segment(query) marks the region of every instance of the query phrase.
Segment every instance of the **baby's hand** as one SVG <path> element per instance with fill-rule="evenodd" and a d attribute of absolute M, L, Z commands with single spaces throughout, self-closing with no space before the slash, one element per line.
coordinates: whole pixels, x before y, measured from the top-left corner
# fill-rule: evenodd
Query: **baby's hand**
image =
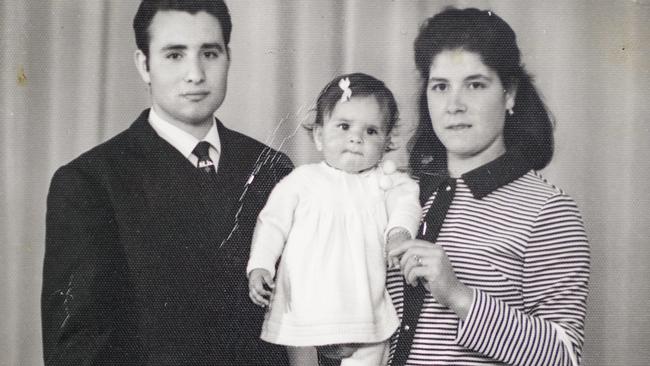
<path fill-rule="evenodd" d="M 391 229 L 387 236 L 386 251 L 386 256 L 388 267 L 389 269 L 396 268 L 400 268 L 400 257 L 392 256 L 388 255 L 394 247 L 403 242 L 411 239 L 410 233 L 405 229 L 401 227 L 396 227 Z"/>
<path fill-rule="evenodd" d="M 249 296 L 255 304 L 262 307 L 266 307 L 270 305 L 270 300 L 274 287 L 275 287 L 273 279 L 269 271 L 261 268 L 256 268 L 251 271 L 249 275 Z"/>

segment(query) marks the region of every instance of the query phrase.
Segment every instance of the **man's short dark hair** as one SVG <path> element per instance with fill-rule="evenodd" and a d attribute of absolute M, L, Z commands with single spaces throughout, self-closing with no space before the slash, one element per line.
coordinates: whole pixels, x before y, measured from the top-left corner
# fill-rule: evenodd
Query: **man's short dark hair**
<path fill-rule="evenodd" d="M 135 33 L 136 43 L 137 47 L 148 57 L 150 40 L 149 27 L 154 17 L 158 11 L 168 11 L 172 10 L 186 12 L 193 14 L 204 11 L 216 17 L 220 24 L 222 29 L 225 45 L 227 47 L 229 43 L 232 26 L 231 18 L 227 6 L 223 0 L 142 0 L 133 21 L 133 28 Z"/>

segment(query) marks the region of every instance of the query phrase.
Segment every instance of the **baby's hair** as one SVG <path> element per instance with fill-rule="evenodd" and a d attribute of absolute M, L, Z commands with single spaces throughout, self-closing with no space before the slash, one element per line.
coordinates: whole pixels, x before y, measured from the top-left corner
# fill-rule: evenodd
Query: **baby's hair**
<path fill-rule="evenodd" d="M 350 82 L 351 98 L 374 96 L 383 112 L 386 134 L 390 135 L 399 118 L 399 113 L 396 101 L 392 93 L 382 81 L 363 73 L 352 73 L 338 76 L 328 83 L 320 93 L 316 102 L 316 116 L 313 124 L 305 124 L 304 127 L 312 134 L 315 126 L 323 126 L 325 117 L 332 113 L 337 104 L 341 99 L 343 91 L 339 85 L 340 80 L 347 78 Z"/>

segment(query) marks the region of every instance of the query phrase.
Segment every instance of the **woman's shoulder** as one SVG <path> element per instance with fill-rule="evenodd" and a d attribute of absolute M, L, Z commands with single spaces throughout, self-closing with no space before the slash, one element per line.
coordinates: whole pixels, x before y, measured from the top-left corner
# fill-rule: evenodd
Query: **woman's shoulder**
<path fill-rule="evenodd" d="M 578 226 L 582 225 L 580 210 L 575 200 L 562 189 L 549 181 L 538 171 L 530 170 L 515 180 L 503 186 L 484 198 L 488 206 L 498 207 L 498 214 L 514 217 L 521 219 L 526 218 L 537 225 L 546 225 L 550 222 L 562 221 L 573 222 Z"/>
<path fill-rule="evenodd" d="M 561 188 L 551 182 L 539 172 L 535 170 L 530 170 L 519 178 L 508 185 L 513 191 L 532 197 L 535 197 L 545 202 L 558 199 L 573 201 L 573 199 Z"/>

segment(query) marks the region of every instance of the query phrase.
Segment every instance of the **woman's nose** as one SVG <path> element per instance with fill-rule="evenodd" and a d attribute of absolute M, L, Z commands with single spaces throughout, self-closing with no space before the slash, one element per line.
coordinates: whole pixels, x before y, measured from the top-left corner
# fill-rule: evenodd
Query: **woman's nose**
<path fill-rule="evenodd" d="M 467 107 L 463 97 L 461 91 L 454 91 L 449 94 L 447 101 L 447 112 L 453 114 L 466 111 Z"/>

